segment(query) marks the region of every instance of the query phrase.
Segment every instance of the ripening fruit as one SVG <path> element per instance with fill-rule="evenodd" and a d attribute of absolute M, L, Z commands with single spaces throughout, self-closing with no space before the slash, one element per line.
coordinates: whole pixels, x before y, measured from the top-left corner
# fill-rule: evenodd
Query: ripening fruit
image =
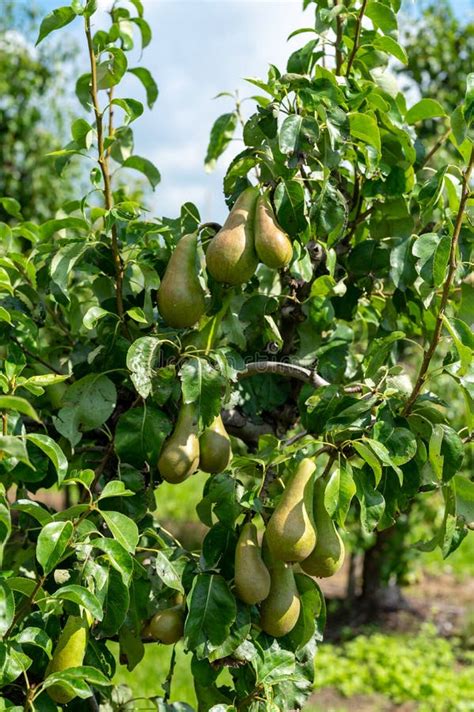
<path fill-rule="evenodd" d="M 317 529 L 317 542 L 314 549 L 307 559 L 301 562 L 301 566 L 304 571 L 312 576 L 321 577 L 329 577 L 335 574 L 341 567 L 343 563 L 345 554 L 344 545 L 333 521 L 326 510 L 324 503 L 324 495 L 326 484 L 322 479 L 318 479 L 315 484 L 314 493 L 314 518 Z"/>
<path fill-rule="evenodd" d="M 193 234 L 187 234 L 180 239 L 169 261 L 158 292 L 158 304 L 159 310 L 165 321 L 169 326 L 177 328 L 184 328 L 193 326 L 205 312 L 205 294 L 199 281 L 196 269 L 197 236 Z"/>
<path fill-rule="evenodd" d="M 254 273 L 258 264 L 258 260 L 254 245 L 254 229 L 255 207 L 258 194 L 258 189 L 254 187 L 249 187 L 241 193 L 220 231 L 212 238 L 206 253 L 206 262 L 208 271 L 216 281 L 233 285 L 242 284 L 248 281 Z"/>
<path fill-rule="evenodd" d="M 250 605 L 259 603 L 268 597 L 270 589 L 270 574 L 262 558 L 257 536 L 257 529 L 253 523 L 249 522 L 243 525 L 236 547 L 235 556 L 235 584 L 237 596 L 244 602 Z"/>
<path fill-rule="evenodd" d="M 164 644 L 170 645 L 176 643 L 182 638 L 184 630 L 184 608 L 181 604 L 173 607 L 159 611 L 153 616 L 143 632 L 144 637 L 150 638 Z"/>
<path fill-rule="evenodd" d="M 183 481 L 198 469 L 200 452 L 199 448 L 197 412 L 194 404 L 182 404 L 174 430 L 170 437 L 165 442 L 158 460 L 158 469 L 163 479 L 172 484 L 179 483 Z"/>
<path fill-rule="evenodd" d="M 278 224 L 269 198 L 268 194 L 258 196 L 256 207 L 255 226 L 255 248 L 258 256 L 265 265 L 271 268 L 278 269 L 286 267 L 291 260 L 293 253 L 293 248 L 291 242 L 286 234 Z"/>
<path fill-rule="evenodd" d="M 218 473 L 224 471 L 228 465 L 231 455 L 231 446 L 229 437 L 225 429 L 220 413 L 204 431 L 199 441 L 200 453 L 199 468 L 203 471 L 209 473 Z"/>
<path fill-rule="evenodd" d="M 313 489 L 315 465 L 310 459 L 305 458 L 299 464 L 289 482 L 266 527 L 266 539 L 273 558 L 288 562 L 298 562 L 306 559 L 314 548 L 316 543 L 316 532 L 313 520 Z"/>
<path fill-rule="evenodd" d="M 69 616 L 65 626 L 61 633 L 51 659 L 46 670 L 46 675 L 66 670 L 73 667 L 80 667 L 83 663 L 88 639 L 89 625 L 85 617 L 77 616 Z M 66 704 L 72 700 L 76 695 L 68 691 L 64 688 L 58 685 L 53 685 L 47 689 L 47 693 L 53 701 L 59 704 Z"/>
<path fill-rule="evenodd" d="M 279 637 L 286 635 L 295 627 L 299 616 L 301 604 L 294 577 L 292 566 L 282 561 L 273 560 L 270 565 L 270 572 L 271 582 L 269 595 L 261 605 L 261 611 L 260 624 L 263 631 L 272 636 Z"/>

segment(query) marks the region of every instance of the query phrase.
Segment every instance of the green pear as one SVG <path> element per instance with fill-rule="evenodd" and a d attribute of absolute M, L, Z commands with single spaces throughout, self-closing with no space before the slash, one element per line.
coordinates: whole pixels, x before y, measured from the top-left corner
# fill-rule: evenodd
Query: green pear
<path fill-rule="evenodd" d="M 170 483 L 176 484 L 183 481 L 198 469 L 199 459 L 198 418 L 194 404 L 182 404 L 179 412 L 174 431 L 164 444 L 158 462 L 158 469 L 163 479 Z"/>
<path fill-rule="evenodd" d="M 288 484 L 267 525 L 266 532 L 266 537 L 273 558 L 290 562 L 298 562 L 307 558 L 316 545 L 316 533 L 313 520 L 313 488 L 315 465 L 310 459 L 305 458 L 299 464 Z"/>
<path fill-rule="evenodd" d="M 200 453 L 199 468 L 205 472 L 210 473 L 218 473 L 224 471 L 228 465 L 231 455 L 231 446 L 229 437 L 225 429 L 220 413 L 214 420 L 209 427 L 205 429 L 199 441 Z"/>
<path fill-rule="evenodd" d="M 277 637 L 283 636 L 290 632 L 296 624 L 300 613 L 300 600 L 295 581 L 293 569 L 291 565 L 279 560 L 273 560 L 270 567 L 271 582 L 269 595 L 261 605 L 260 625 L 263 631 L 272 636 Z"/>
<path fill-rule="evenodd" d="M 61 672 L 70 668 L 82 666 L 88 641 L 89 625 L 85 616 L 69 616 L 65 626 L 61 633 L 46 671 L 47 676 L 53 673 Z M 47 693 L 53 701 L 59 704 L 67 704 L 77 695 L 58 685 L 53 685 L 47 689 Z"/>
<path fill-rule="evenodd" d="M 158 305 L 160 313 L 168 325 L 175 328 L 184 328 L 193 326 L 205 312 L 205 294 L 199 281 L 196 268 L 197 236 L 193 234 L 187 234 L 180 239 L 169 261 L 158 291 Z"/>
<path fill-rule="evenodd" d="M 241 193 L 220 231 L 212 238 L 206 253 L 206 260 L 208 271 L 216 281 L 233 285 L 241 284 L 249 280 L 256 270 L 258 260 L 254 246 L 254 225 L 255 207 L 258 194 L 258 189 L 254 187 L 249 187 Z"/>
<path fill-rule="evenodd" d="M 329 577 L 335 574 L 341 567 L 343 563 L 345 554 L 344 545 L 333 521 L 326 510 L 324 503 L 324 496 L 326 485 L 325 480 L 319 479 L 315 482 L 314 493 L 314 518 L 317 529 L 317 543 L 311 554 L 301 564 L 302 569 L 307 573 L 313 576 L 320 577 Z"/>
<path fill-rule="evenodd" d="M 260 260 L 267 266 L 271 268 L 278 269 L 283 268 L 288 265 L 291 260 L 293 253 L 293 247 L 287 235 L 278 224 L 269 198 L 268 194 L 258 196 L 256 207 L 255 224 L 255 249 Z"/>
<path fill-rule="evenodd" d="M 244 602 L 250 605 L 259 603 L 268 597 L 270 590 L 270 574 L 262 558 L 257 536 L 257 529 L 253 523 L 247 522 L 242 528 L 236 547 L 235 556 L 235 584 L 237 596 Z"/>
<path fill-rule="evenodd" d="M 169 645 L 176 643 L 182 638 L 184 630 L 184 608 L 181 604 L 173 607 L 156 612 L 148 624 L 143 631 L 143 637 L 155 640 L 161 643 Z"/>

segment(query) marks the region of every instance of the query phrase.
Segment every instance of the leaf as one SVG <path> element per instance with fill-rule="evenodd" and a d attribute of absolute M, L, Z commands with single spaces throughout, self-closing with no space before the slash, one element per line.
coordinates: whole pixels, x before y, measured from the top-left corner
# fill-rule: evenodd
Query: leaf
<path fill-rule="evenodd" d="M 38 537 L 36 549 L 36 557 L 46 575 L 52 571 L 62 559 L 71 540 L 74 530 L 71 520 L 64 522 L 52 522 L 45 525 L 42 529 Z"/>
<path fill-rule="evenodd" d="M 208 361 L 195 357 L 186 360 L 178 374 L 181 379 L 182 387 L 183 403 L 188 404 L 193 403 L 199 408 L 199 416 L 204 427 L 208 426 L 220 411 L 222 396 L 225 389 L 225 381 L 221 373 L 220 373 L 210 365 Z"/>
<path fill-rule="evenodd" d="M 354 477 L 357 488 L 357 497 L 360 503 L 360 518 L 363 531 L 367 534 L 371 533 L 375 528 L 382 517 L 385 507 L 385 501 L 381 493 L 374 488 L 371 482 L 370 472 L 365 468 L 362 470 L 354 469 Z"/>
<path fill-rule="evenodd" d="M 40 628 L 30 626 L 23 629 L 19 634 L 15 636 L 15 641 L 20 644 L 32 645 L 39 648 L 45 652 L 49 658 L 51 658 L 52 648 L 52 641 L 46 631 Z"/>
<path fill-rule="evenodd" d="M 381 149 L 381 144 L 379 128 L 375 117 L 370 113 L 365 113 L 351 112 L 348 116 L 349 118 L 350 132 L 354 139 L 358 139 L 374 147 L 380 155 Z"/>
<path fill-rule="evenodd" d="M 339 465 L 332 473 L 326 485 L 324 496 L 324 504 L 327 511 L 330 516 L 335 518 L 339 525 L 343 527 L 347 516 L 352 499 L 356 491 L 356 486 L 352 474 L 352 467 L 348 461 L 342 461 Z"/>
<path fill-rule="evenodd" d="M 54 598 L 70 601 L 85 608 L 94 618 L 100 621 L 102 618 L 103 614 L 101 605 L 97 597 L 90 591 L 82 586 L 73 584 L 59 588 L 52 596 Z"/>
<path fill-rule="evenodd" d="M 26 435 L 26 439 L 31 442 L 39 448 L 49 457 L 55 468 L 57 475 L 58 486 L 60 486 L 66 476 L 68 469 L 68 461 L 62 450 L 56 442 L 49 436 L 38 433 L 31 433 Z"/>
<path fill-rule="evenodd" d="M 454 318 L 450 320 L 443 314 L 443 322 L 450 334 L 459 357 L 461 364 L 457 372 L 457 376 L 463 376 L 468 373 L 472 362 L 472 354 L 474 350 L 474 337 L 472 331 L 464 321 Z"/>
<path fill-rule="evenodd" d="M 252 661 L 256 676 L 256 683 L 260 685 L 274 685 L 285 681 L 293 675 L 295 671 L 295 654 L 291 651 L 282 649 L 274 643 L 265 649 L 261 646 L 257 646 L 258 654 Z"/>
<path fill-rule="evenodd" d="M 138 67 L 136 68 L 129 68 L 128 72 L 136 76 L 145 88 L 147 100 L 147 104 L 150 110 L 158 97 L 158 88 L 149 70 L 143 67 Z"/>
<path fill-rule="evenodd" d="M 205 165 L 206 171 L 211 172 L 214 168 L 217 160 L 224 152 L 234 135 L 238 119 L 236 112 L 224 114 L 218 117 L 212 127 L 209 142 L 205 159 Z"/>
<path fill-rule="evenodd" d="M 440 103 L 433 99 L 426 98 L 419 101 L 408 110 L 405 116 L 405 121 L 409 124 L 414 124 L 420 121 L 438 117 L 446 117 L 446 112 Z"/>
<path fill-rule="evenodd" d="M 103 610 L 103 615 L 101 623 L 94 629 L 99 637 L 110 637 L 116 634 L 125 621 L 130 604 L 130 596 L 128 588 L 121 576 L 114 568 L 107 568 L 101 567 L 102 571 L 106 571 L 105 581 L 97 591 Z"/>
<path fill-rule="evenodd" d="M 295 573 L 295 580 L 300 598 L 301 607 L 299 616 L 296 625 L 290 633 L 289 638 L 296 649 L 304 647 L 311 639 L 315 633 L 318 616 L 324 608 L 324 602 L 323 595 L 316 582 L 308 576 L 300 573 Z"/>
<path fill-rule="evenodd" d="M 474 482 L 461 475 L 455 475 L 453 479 L 456 502 L 456 514 L 463 517 L 466 523 L 472 526 L 474 523 Z"/>
<path fill-rule="evenodd" d="M 170 560 L 174 550 L 158 550 L 156 553 L 156 559 L 155 564 L 158 577 L 163 581 L 165 585 L 184 594 L 184 588 L 181 581 L 186 561 L 186 559 Z"/>
<path fill-rule="evenodd" d="M 152 391 L 153 368 L 161 342 L 159 338 L 147 336 L 138 339 L 131 345 L 127 353 L 127 367 L 131 372 L 131 379 L 139 395 L 146 399 Z"/>
<path fill-rule="evenodd" d="M 373 42 L 373 46 L 393 56 L 397 59 L 404 64 L 408 64 L 408 57 L 404 48 L 393 38 L 389 36 L 382 36 L 384 37 L 377 36 Z"/>
<path fill-rule="evenodd" d="M 135 493 L 125 487 L 124 483 L 120 480 L 114 480 L 107 482 L 100 494 L 98 501 L 108 498 L 112 497 L 127 496 L 133 496 Z"/>
<path fill-rule="evenodd" d="M 59 432 L 70 440 L 74 446 L 81 438 L 81 431 L 86 431 L 98 428 L 109 418 L 115 408 L 117 395 L 115 386 L 111 380 L 103 374 L 90 373 L 72 384 L 68 389 L 64 397 L 64 406 L 53 419 L 54 425 Z"/>
<path fill-rule="evenodd" d="M 33 467 L 29 459 L 24 440 L 21 436 L 0 436 L 0 451 L 5 456 L 13 458 L 25 464 L 30 467 Z"/>
<path fill-rule="evenodd" d="M 153 163 L 148 159 L 135 155 L 129 157 L 122 163 L 122 167 L 134 169 L 145 175 L 153 189 L 158 185 L 161 179 L 160 173 Z"/>
<path fill-rule="evenodd" d="M 2 567 L 3 559 L 4 548 L 7 543 L 11 533 L 11 516 L 9 507 L 7 506 L 6 499 L 2 496 L 0 499 L 0 568 Z"/>
<path fill-rule="evenodd" d="M 36 46 L 46 37 L 52 32 L 65 26 L 75 19 L 76 14 L 72 8 L 66 6 L 55 9 L 44 18 L 41 23 L 38 37 L 35 46 Z"/>
<path fill-rule="evenodd" d="M 110 312 L 98 306 L 93 306 L 88 309 L 83 318 L 83 324 L 86 329 L 91 330 L 95 328 L 99 320 L 107 316 L 112 316 L 117 317 Z"/>
<path fill-rule="evenodd" d="M 229 634 L 231 625 L 236 617 L 236 602 L 228 587 L 228 585 L 222 576 L 211 573 L 203 573 L 196 576 L 187 600 L 189 611 L 186 620 L 184 634 L 187 648 L 195 653 L 197 657 L 201 659 L 208 656 L 210 652 L 223 642 Z"/>
<path fill-rule="evenodd" d="M 151 466 L 155 466 L 164 441 L 172 431 L 172 423 L 164 413 L 155 407 L 148 406 L 131 409 L 121 415 L 117 422 L 115 434 L 115 449 L 122 462 L 141 468 L 147 463 Z"/>
<path fill-rule="evenodd" d="M 130 553 L 134 553 L 139 539 L 139 535 L 138 528 L 134 521 L 122 513 L 114 511 L 106 511 L 100 510 L 100 513 L 112 534 L 115 539 Z"/>
<path fill-rule="evenodd" d="M 133 559 L 127 550 L 115 539 L 103 537 L 96 537 L 89 544 L 106 554 L 111 564 L 122 576 L 124 584 L 129 585 L 133 571 Z"/>
<path fill-rule="evenodd" d="M 365 11 L 365 15 L 373 22 L 374 26 L 386 34 L 398 29 L 398 25 L 396 15 L 390 7 L 382 2 L 378 2 L 374 0 L 370 0 Z"/>
<path fill-rule="evenodd" d="M 278 221 L 283 229 L 290 235 L 294 236 L 301 232 L 306 228 L 307 222 L 305 214 L 305 202 L 304 189 L 301 183 L 295 180 L 281 181 L 276 188 L 274 196 L 274 203 Z"/>
<path fill-rule="evenodd" d="M 382 470 L 381 465 L 379 459 L 368 446 L 362 442 L 358 441 L 353 441 L 352 445 L 357 452 L 360 456 L 371 468 L 373 472 L 375 477 L 375 481 L 376 485 L 379 483 L 382 475 Z"/>
<path fill-rule="evenodd" d="M 300 144 L 301 136 L 300 137 L 303 117 L 299 115 L 293 114 L 286 117 L 279 132 L 279 142 L 280 150 L 285 154 L 291 154 L 297 151 Z"/>
<path fill-rule="evenodd" d="M 11 216 L 21 221 L 23 218 L 21 212 L 21 205 L 16 199 L 8 197 L 0 197 L 0 204 L 7 213 Z"/>
<path fill-rule="evenodd" d="M 108 89 L 118 84 L 122 78 L 127 69 L 127 59 L 123 50 L 117 47 L 108 46 L 104 52 L 108 57 L 97 65 L 97 85 L 99 90 Z"/>
<path fill-rule="evenodd" d="M 25 499 L 19 499 L 10 506 L 14 510 L 26 513 L 40 523 L 43 527 L 54 520 L 51 515 L 40 503 Z"/>
<path fill-rule="evenodd" d="M 7 583 L 0 579 L 0 637 L 3 637 L 9 628 L 13 620 L 15 612 L 15 599 L 12 590 L 8 587 Z"/>
<path fill-rule="evenodd" d="M 134 99 L 130 98 L 116 98 L 111 102 L 112 104 L 120 107 L 125 113 L 125 118 L 126 124 L 129 124 L 138 118 L 142 115 L 144 110 L 142 103 Z"/>
<path fill-rule="evenodd" d="M 26 399 L 15 396 L 4 395 L 0 397 L 0 410 L 13 410 L 26 415 L 37 422 L 42 422 L 35 410 Z"/>

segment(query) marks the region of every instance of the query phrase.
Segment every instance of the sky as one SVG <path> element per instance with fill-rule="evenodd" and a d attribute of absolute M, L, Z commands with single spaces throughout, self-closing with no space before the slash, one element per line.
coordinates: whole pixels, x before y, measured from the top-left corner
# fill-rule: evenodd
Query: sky
<path fill-rule="evenodd" d="M 177 216 L 182 203 L 190 200 L 198 206 L 203 220 L 221 222 L 227 211 L 222 190 L 222 181 L 228 162 L 243 148 L 239 141 L 232 142 L 212 174 L 205 173 L 204 162 L 211 126 L 218 115 L 233 109 L 232 99 L 226 97 L 213 99 L 220 92 L 238 89 L 241 97 L 249 96 L 259 91 L 243 80 L 250 76 L 265 78 L 269 63 L 276 64 L 283 72 L 290 53 L 308 41 L 309 35 L 299 35 L 287 42 L 288 35 L 296 28 L 313 25 L 313 8 L 303 13 L 301 0 L 143 0 L 146 18 L 154 34 L 151 44 L 145 49 L 141 63 L 151 71 L 159 87 L 159 97 L 152 111 L 146 109 L 144 115 L 133 124 L 135 135 L 135 153 L 152 160 L 160 171 L 162 180 L 149 202 L 155 215 Z M 145 100 L 142 88 L 134 78 L 127 82 L 121 95 Z M 474 0 L 453 0 L 456 10 L 462 17 L 473 12 Z M 70 28 L 80 46 L 84 46 L 81 23 L 77 20 Z M 43 0 L 42 5 L 48 11 L 66 3 L 59 0 Z M 252 112 L 252 102 L 245 102 L 244 109 Z M 136 54 L 128 64 L 135 67 L 138 62 Z M 78 57 L 80 66 L 88 60 L 85 56 Z M 100 0 L 101 7 L 109 6 L 108 0 Z M 416 5 L 415 0 L 406 0 L 408 6 Z M 101 21 L 100 14 L 96 20 L 98 26 Z"/>

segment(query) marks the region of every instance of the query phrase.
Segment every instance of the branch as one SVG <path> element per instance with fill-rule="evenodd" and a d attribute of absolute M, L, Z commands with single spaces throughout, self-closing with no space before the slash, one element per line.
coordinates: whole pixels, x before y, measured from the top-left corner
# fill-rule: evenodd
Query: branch
<path fill-rule="evenodd" d="M 342 53 L 342 19 L 339 13 L 336 17 L 336 40 L 335 49 L 336 71 L 336 75 L 339 75 L 341 68 L 343 60 Z M 339 4 L 337 0 L 336 1 L 336 6 Z"/>
<path fill-rule="evenodd" d="M 420 166 L 419 169 L 420 170 L 426 166 L 433 156 L 445 142 L 451 133 L 452 128 L 449 128 L 436 142 L 429 152 L 425 157 Z"/>
<path fill-rule="evenodd" d="M 363 0 L 361 8 L 356 24 L 356 28 L 353 47 L 349 58 L 347 67 L 346 72 L 346 77 L 348 77 L 352 68 L 353 63 L 357 52 L 359 47 L 359 43 L 362 21 L 366 8 L 368 0 Z"/>
<path fill-rule="evenodd" d="M 306 368 L 298 365 L 284 362 L 262 361 L 247 364 L 245 370 L 239 372 L 238 379 L 239 380 L 261 373 L 267 373 L 280 375 L 302 381 L 317 388 L 332 385 L 319 375 L 315 370 Z M 354 393 L 361 392 L 362 388 L 359 384 L 352 386 L 347 386 L 343 389 L 345 393 Z"/>
<path fill-rule="evenodd" d="M 108 212 L 113 208 L 113 199 L 109 166 L 109 157 L 108 153 L 104 148 L 104 134 L 103 115 L 100 109 L 98 98 L 97 65 L 97 61 L 93 45 L 90 21 L 90 17 L 86 15 L 85 22 L 85 32 L 87 40 L 91 73 L 91 80 L 90 93 L 96 122 L 98 149 L 98 162 L 102 174 L 104 186 L 103 190 L 105 206 Z M 116 225 L 113 224 L 111 230 L 111 246 L 116 278 L 115 281 L 115 288 L 117 311 L 118 315 L 122 322 L 124 318 L 123 292 L 123 279 L 124 269 L 118 246 L 118 241 Z"/>
<path fill-rule="evenodd" d="M 474 166 L 474 147 L 471 151 L 469 163 L 463 175 L 463 179 L 460 202 L 451 243 L 448 266 L 448 273 L 443 288 L 440 305 L 432 338 L 428 348 L 424 356 L 417 379 L 411 394 L 406 403 L 402 413 L 405 416 L 409 414 L 424 384 L 430 363 L 440 340 L 444 316 L 449 296 L 457 265 L 456 254 L 459 237 L 463 221 L 464 213 L 470 190 L 469 185 L 470 179 Z"/>

